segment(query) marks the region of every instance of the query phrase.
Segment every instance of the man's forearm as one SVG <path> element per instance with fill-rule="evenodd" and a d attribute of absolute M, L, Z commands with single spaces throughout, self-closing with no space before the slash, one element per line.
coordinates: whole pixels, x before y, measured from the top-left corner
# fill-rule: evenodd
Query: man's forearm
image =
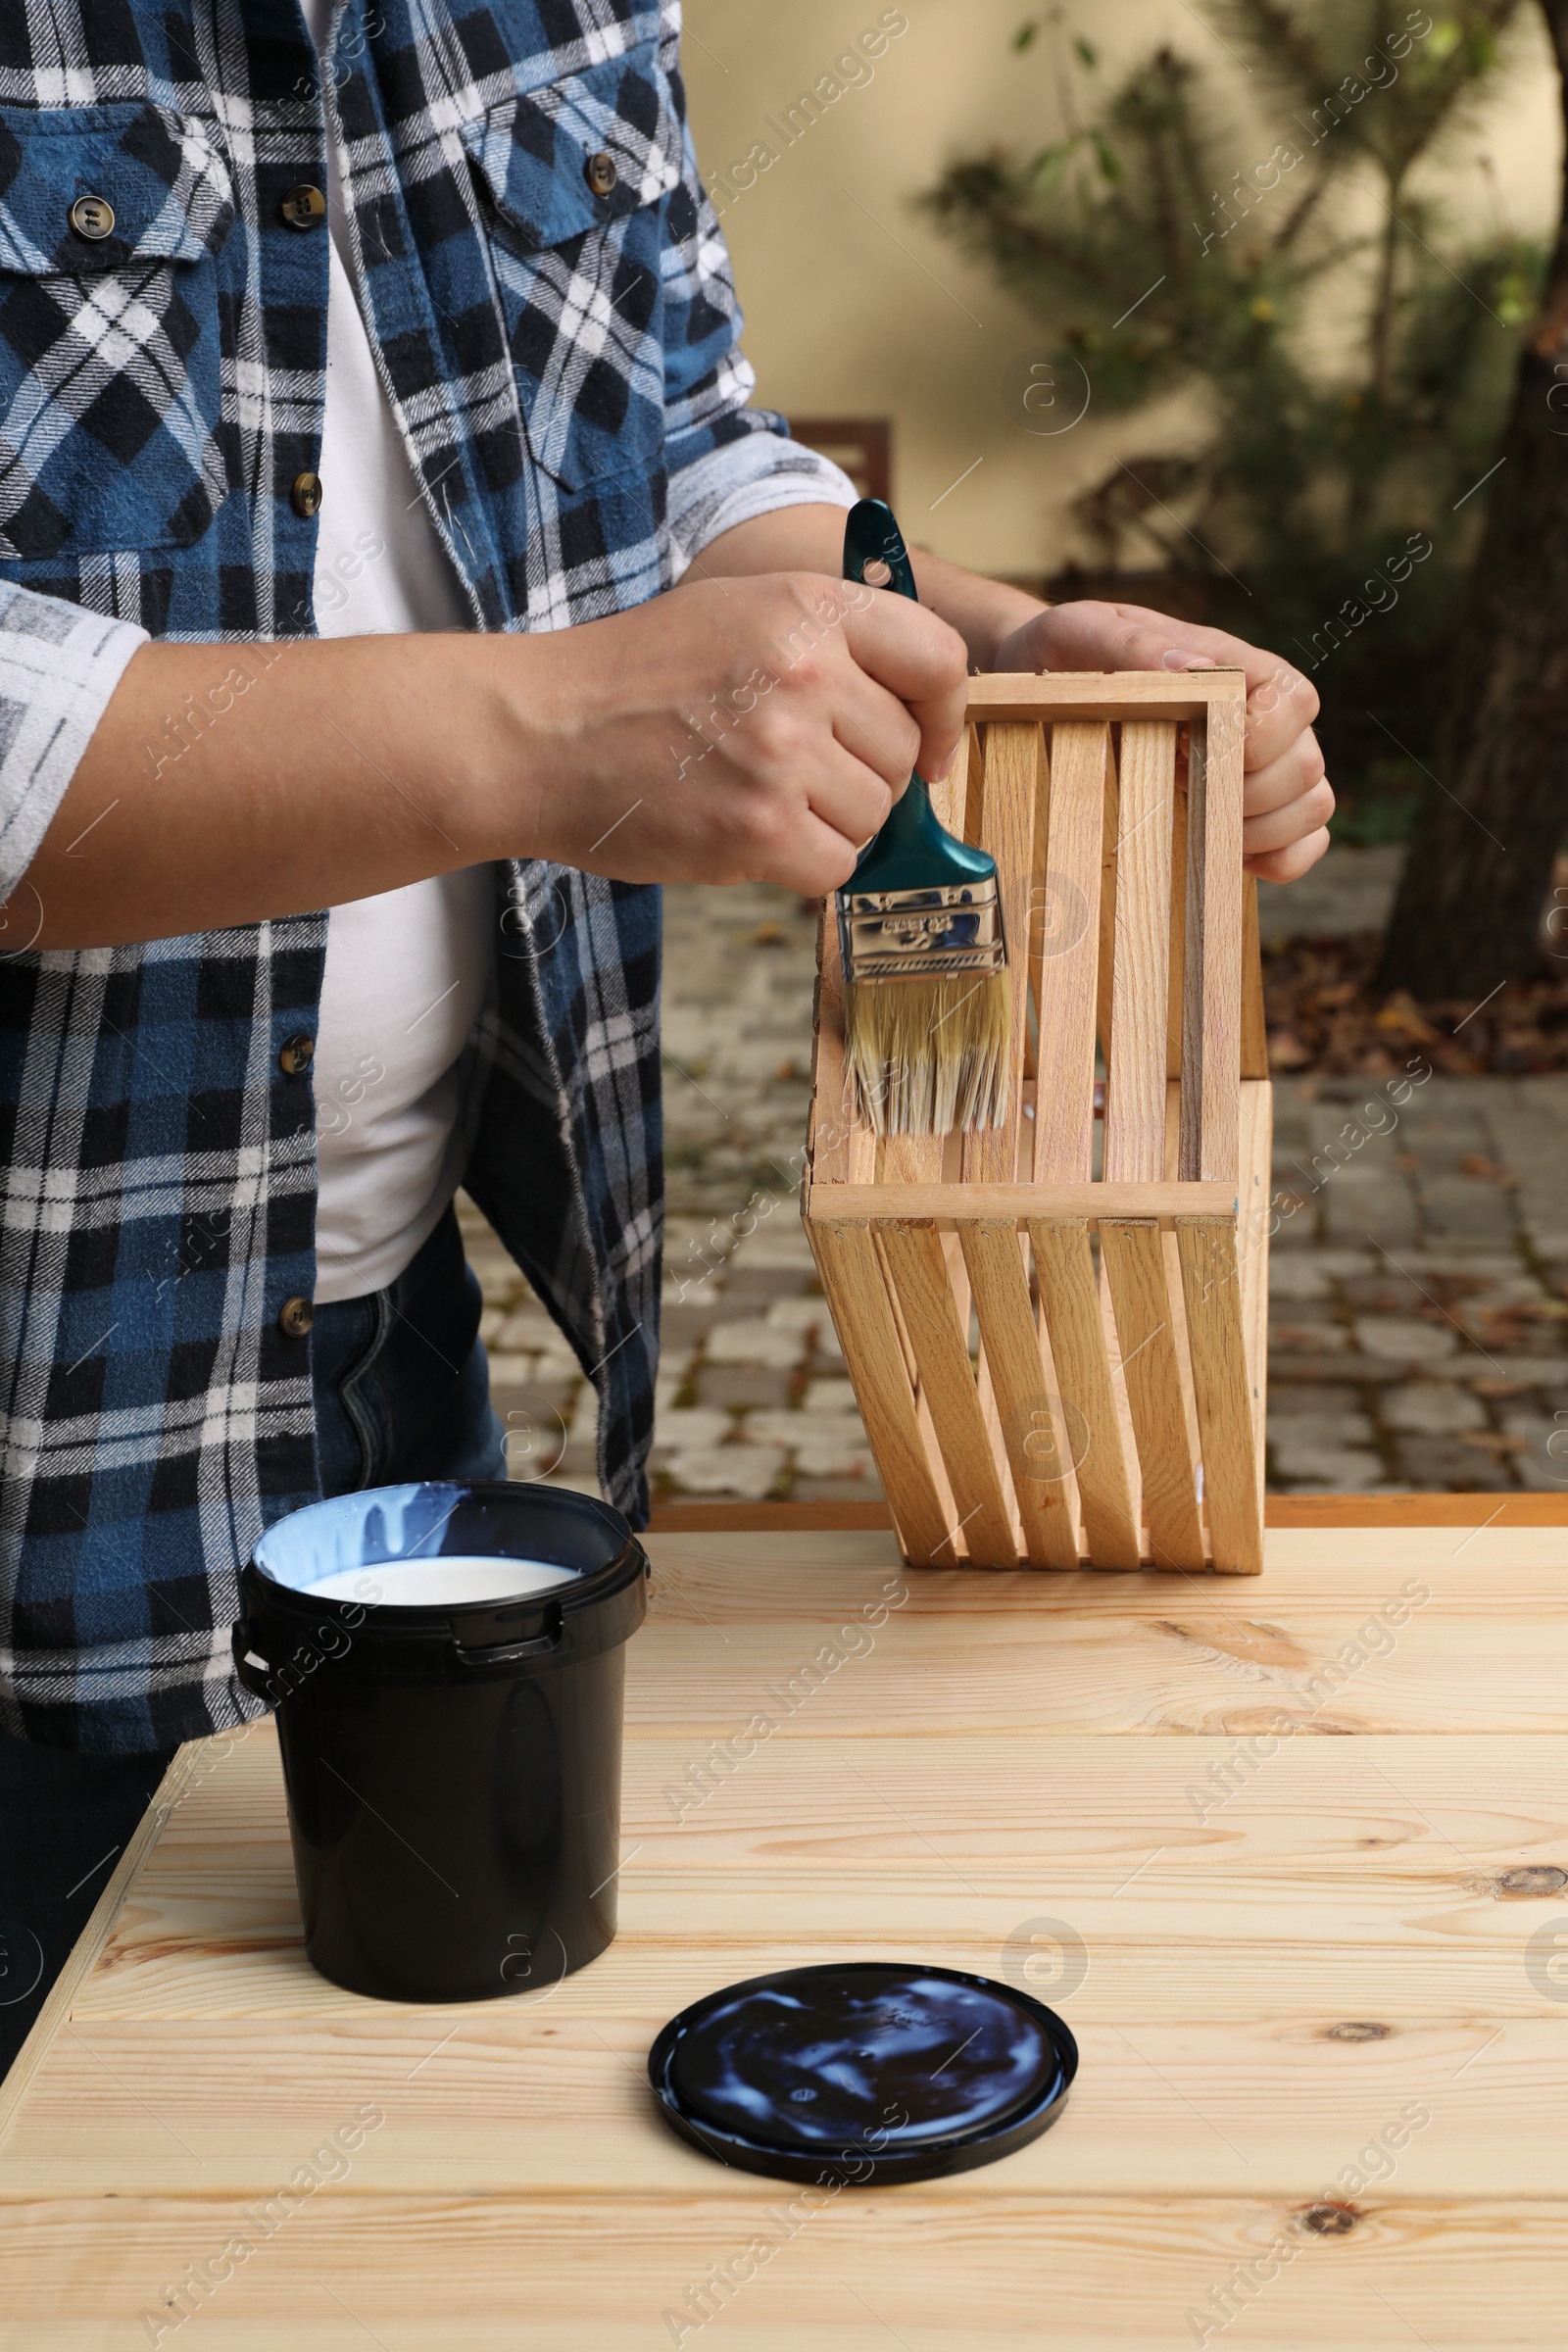
<path fill-rule="evenodd" d="M 503 854 L 492 772 L 502 748 L 485 668 L 494 641 L 458 635 L 146 646 L 130 661 L 6 917 L 6 945 L 42 948 L 103 946 L 227 927 L 368 896 Z M 518 795 L 510 852 L 527 855 L 528 806 Z"/>
<path fill-rule="evenodd" d="M 961 736 L 964 648 L 940 618 L 902 600 L 828 587 L 817 577 L 777 572 L 733 582 L 693 581 L 633 611 L 553 633 L 385 636 L 256 645 L 144 645 L 125 668 L 4 919 L 0 950 L 104 947 L 224 928 L 361 899 L 462 866 L 504 858 L 548 859 L 631 882 L 773 880 L 812 894 L 838 885 L 919 759 L 942 774 Z"/>
<path fill-rule="evenodd" d="M 696 561 L 694 571 L 716 579 L 780 570 L 819 571 L 834 579 L 841 575 L 845 520 L 844 509 L 816 504 L 788 507 L 738 525 L 715 538 Z M 1021 590 L 982 577 L 924 551 L 911 550 L 911 560 L 921 599 L 965 640 L 974 669 L 994 667 L 996 653 L 1006 637 L 1047 608 Z"/>

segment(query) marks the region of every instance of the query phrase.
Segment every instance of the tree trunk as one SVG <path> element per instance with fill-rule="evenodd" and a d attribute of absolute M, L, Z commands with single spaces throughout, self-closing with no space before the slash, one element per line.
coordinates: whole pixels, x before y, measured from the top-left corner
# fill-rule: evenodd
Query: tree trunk
<path fill-rule="evenodd" d="M 1565 172 L 1564 214 L 1540 314 L 1521 355 L 1513 408 L 1500 449 L 1504 463 L 1487 487 L 1488 516 L 1461 616 L 1448 707 L 1435 761 L 1440 784 L 1425 799 L 1390 927 L 1378 981 L 1422 999 L 1480 999 L 1529 968 L 1538 956 L 1538 928 L 1556 852 L 1568 824 L 1568 176 Z M 1568 0 L 1540 0 L 1563 78 L 1563 103 L 1568 115 Z"/>

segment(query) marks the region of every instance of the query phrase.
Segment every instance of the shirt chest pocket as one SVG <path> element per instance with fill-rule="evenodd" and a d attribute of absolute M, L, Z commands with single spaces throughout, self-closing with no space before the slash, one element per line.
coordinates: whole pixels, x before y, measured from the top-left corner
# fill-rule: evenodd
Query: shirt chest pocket
<path fill-rule="evenodd" d="M 228 489 L 220 437 L 220 306 L 216 259 L 235 220 L 228 172 L 208 126 L 148 105 L 128 103 L 66 110 L 0 109 L 0 560 L 189 545 L 203 533 Z"/>
<path fill-rule="evenodd" d="M 617 476 L 646 473 L 658 464 L 664 434 L 662 264 L 665 240 L 665 200 L 681 186 L 684 130 L 653 44 L 495 107 L 461 130 L 490 216 L 492 256 L 525 427 L 535 462 L 568 492 Z"/>

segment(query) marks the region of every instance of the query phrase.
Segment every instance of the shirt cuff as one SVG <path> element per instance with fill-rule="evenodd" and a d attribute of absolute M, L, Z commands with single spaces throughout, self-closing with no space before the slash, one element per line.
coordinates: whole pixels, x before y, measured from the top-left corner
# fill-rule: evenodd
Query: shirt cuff
<path fill-rule="evenodd" d="M 746 521 L 791 506 L 827 503 L 848 510 L 860 495 L 847 474 L 829 460 L 773 432 L 754 432 L 709 451 L 669 477 L 667 519 L 675 579 L 679 579 L 701 552 L 722 533 Z"/>
<path fill-rule="evenodd" d="M 132 655 L 150 640 L 145 629 L 0 581 L 0 901 L 9 897 L 27 869 L 59 807 L 88 742 Z"/>

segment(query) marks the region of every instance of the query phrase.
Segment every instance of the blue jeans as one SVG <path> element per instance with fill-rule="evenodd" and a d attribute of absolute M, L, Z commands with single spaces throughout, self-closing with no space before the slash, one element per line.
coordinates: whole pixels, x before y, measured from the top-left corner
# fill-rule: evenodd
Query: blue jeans
<path fill-rule="evenodd" d="M 466 1260 L 455 1211 L 450 1209 L 403 1274 L 383 1291 L 317 1307 L 312 1339 L 317 1434 L 323 1495 L 422 1479 L 501 1479 L 506 1477 L 505 1432 L 489 1401 L 488 1364 L 478 1334 L 482 1302 L 479 1283 Z"/>
<path fill-rule="evenodd" d="M 455 1212 L 450 1210 L 404 1273 L 384 1291 L 318 1307 L 311 1338 L 321 1489 L 326 1495 L 409 1480 L 505 1478 L 504 1431 L 489 1402 L 487 1360 L 477 1335 L 482 1301 L 478 1284 L 465 1258 Z M 107 1756 L 32 1746 L 0 1735 L 0 2078 L 8 2069 L 164 1773 L 170 1753 Z"/>

